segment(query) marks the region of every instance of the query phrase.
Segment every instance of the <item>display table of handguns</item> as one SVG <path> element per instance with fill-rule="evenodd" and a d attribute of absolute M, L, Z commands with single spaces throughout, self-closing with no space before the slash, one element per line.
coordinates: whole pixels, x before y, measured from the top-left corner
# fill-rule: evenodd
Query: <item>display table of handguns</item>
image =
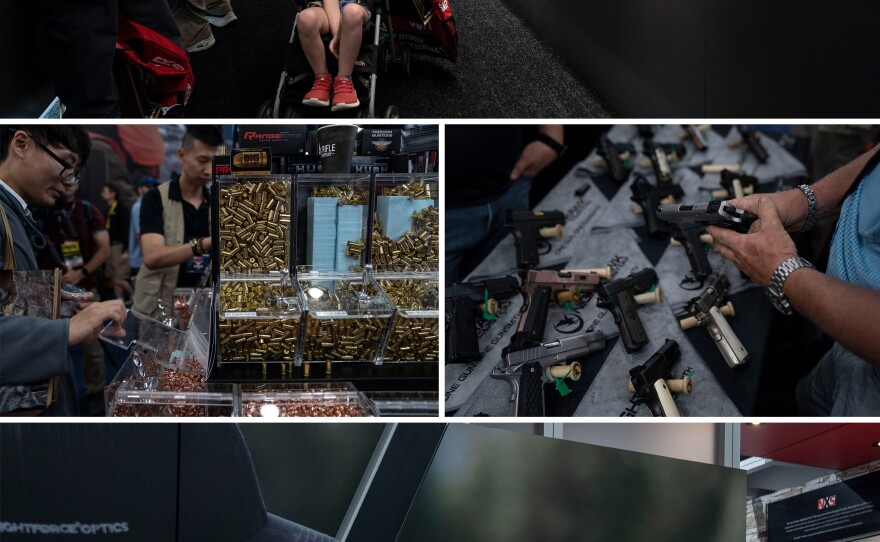
<path fill-rule="evenodd" d="M 659 127 L 615 126 L 599 140 L 596 150 L 555 186 L 534 211 L 509 212 L 506 222 L 511 232 L 463 283 L 446 286 L 446 411 L 457 416 L 733 416 L 753 414 L 772 308 L 762 289 L 714 250 L 705 226 L 711 224 L 746 232 L 756 217 L 726 202 L 738 196 L 790 188 L 806 175 L 805 167 L 774 141 L 749 127 L 720 127 L 671 125 Z"/>

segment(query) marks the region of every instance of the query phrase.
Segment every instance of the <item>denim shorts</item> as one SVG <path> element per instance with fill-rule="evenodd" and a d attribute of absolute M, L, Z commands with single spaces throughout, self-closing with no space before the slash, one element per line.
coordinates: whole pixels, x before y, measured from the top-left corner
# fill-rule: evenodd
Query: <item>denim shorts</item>
<path fill-rule="evenodd" d="M 340 13 L 346 5 L 350 4 L 354 4 L 361 5 L 372 16 L 372 9 L 370 5 L 364 0 L 339 0 Z M 323 0 L 312 0 L 307 3 L 306 7 L 323 7 Z"/>

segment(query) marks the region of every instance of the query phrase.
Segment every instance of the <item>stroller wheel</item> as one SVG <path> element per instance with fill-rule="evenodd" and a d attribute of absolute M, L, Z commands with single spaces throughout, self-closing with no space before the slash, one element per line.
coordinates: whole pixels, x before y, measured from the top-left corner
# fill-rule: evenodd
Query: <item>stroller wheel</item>
<path fill-rule="evenodd" d="M 305 118 L 302 109 L 298 105 L 294 104 L 290 104 L 285 107 L 282 112 L 282 118 Z"/>
<path fill-rule="evenodd" d="M 385 118 L 394 119 L 400 118 L 400 113 L 398 107 L 394 105 L 390 105 L 386 110 L 385 114 Z"/>
<path fill-rule="evenodd" d="M 265 100 L 261 105 L 259 109 L 257 114 L 257 118 L 273 118 L 274 106 L 274 100 Z"/>

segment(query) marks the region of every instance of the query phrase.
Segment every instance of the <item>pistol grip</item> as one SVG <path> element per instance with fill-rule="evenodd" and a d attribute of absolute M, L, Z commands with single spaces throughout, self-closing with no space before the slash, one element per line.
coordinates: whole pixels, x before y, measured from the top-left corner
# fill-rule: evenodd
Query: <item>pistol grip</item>
<path fill-rule="evenodd" d="M 516 415 L 519 417 L 534 416 L 544 416 L 542 368 L 539 363 L 534 362 L 525 364 L 522 369 L 522 374 L 520 378 L 519 391 L 519 396 L 517 404 L 517 411 Z"/>
<path fill-rule="evenodd" d="M 614 321 L 618 326 L 624 346 L 627 352 L 631 353 L 639 350 L 649 342 L 646 332 L 637 311 L 637 306 L 633 300 L 628 301 L 630 302 L 622 301 L 620 306 L 613 306 Z"/>
<path fill-rule="evenodd" d="M 653 400 L 648 403 L 653 416 L 658 417 L 679 417 L 680 415 L 664 379 L 659 379 L 653 383 Z"/>

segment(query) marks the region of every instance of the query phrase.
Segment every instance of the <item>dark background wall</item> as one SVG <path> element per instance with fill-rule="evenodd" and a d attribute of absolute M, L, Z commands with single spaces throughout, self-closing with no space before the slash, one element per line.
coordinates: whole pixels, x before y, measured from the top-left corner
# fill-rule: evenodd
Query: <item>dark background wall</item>
<path fill-rule="evenodd" d="M 41 58 L 41 48 L 43 44 L 39 14 L 40 2 L 12 1 L 3 3 L 0 7 L 0 64 L 3 82 L 0 86 L 0 118 L 36 118 L 43 112 L 55 96 L 46 69 Z"/>
<path fill-rule="evenodd" d="M 880 115 L 880 102 L 873 98 L 880 93 L 880 65 L 875 61 L 874 27 L 880 18 L 880 3 L 865 0 L 831 3 L 821 0 L 624 0 L 616 2 L 593 0 L 556 0 L 547 3 L 530 0 L 507 0 L 603 97 L 625 117 L 868 117 Z"/>

